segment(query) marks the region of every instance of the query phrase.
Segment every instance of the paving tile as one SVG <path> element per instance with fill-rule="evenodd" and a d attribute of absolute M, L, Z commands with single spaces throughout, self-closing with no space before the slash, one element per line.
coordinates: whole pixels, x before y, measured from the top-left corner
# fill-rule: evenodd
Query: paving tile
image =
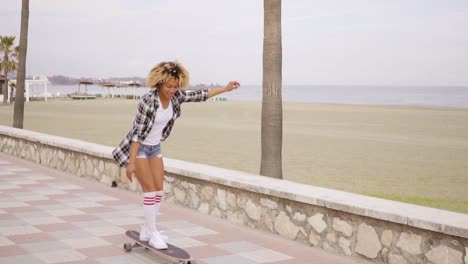
<path fill-rule="evenodd" d="M 72 224 L 81 228 L 85 228 L 86 227 L 90 228 L 91 227 L 104 227 L 109 225 L 109 222 L 106 221 L 102 219 L 95 219 L 97 220 L 86 221 L 72 222 Z"/>
<path fill-rule="evenodd" d="M 67 193 L 61 190 L 49 188 L 36 188 L 32 190 L 32 191 L 38 194 L 47 196 L 60 195 L 66 194 Z"/>
<path fill-rule="evenodd" d="M 168 229 L 187 228 L 191 228 L 196 227 L 196 225 L 187 221 L 181 220 L 177 220 L 175 221 L 159 221 L 158 225 L 164 227 Z"/>
<path fill-rule="evenodd" d="M 120 199 L 113 197 L 101 194 L 97 194 L 91 193 L 93 194 L 79 194 L 80 198 L 90 201 L 98 202 L 103 201 L 117 201 Z"/>
<path fill-rule="evenodd" d="M 28 172 L 31 170 L 29 169 L 24 167 L 10 166 L 4 166 L 3 168 L 8 171 L 15 172 Z"/>
<path fill-rule="evenodd" d="M 127 215 L 135 217 L 143 217 L 144 215 L 142 206 L 130 205 L 126 205 L 124 206 L 109 206 L 113 209 Z"/>
<path fill-rule="evenodd" d="M 169 237 L 169 239 L 167 242 L 181 248 L 186 248 L 203 246 L 207 244 L 192 238 L 188 237 L 180 237 L 176 238 L 172 237 Z"/>
<path fill-rule="evenodd" d="M 14 245 L 14 242 L 12 241 L 6 237 L 0 236 L 0 247 L 8 246 L 10 245 Z"/>
<path fill-rule="evenodd" d="M 65 223 L 65 221 L 59 218 L 51 216 L 47 217 L 42 217 L 30 218 L 26 218 L 23 220 L 35 226 L 47 224 L 52 224 Z"/>
<path fill-rule="evenodd" d="M 17 218 L 15 216 L 11 214 L 7 214 L 6 212 L 2 210 L 2 212 L 3 212 L 5 213 L 0 213 L 0 221 L 9 220 L 13 220 Z"/>
<path fill-rule="evenodd" d="M 180 228 L 172 229 L 172 231 L 177 232 L 183 235 L 190 237 L 202 236 L 207 235 L 212 235 L 217 234 L 219 233 L 215 231 L 210 229 L 205 228 L 201 226 L 196 226 L 194 227 L 184 228 Z"/>
<path fill-rule="evenodd" d="M 270 249 L 266 249 L 264 250 L 258 250 L 245 252 L 237 253 L 241 256 L 252 260 L 261 263 L 268 263 L 287 260 L 292 259 L 293 258 L 289 256 L 276 251 L 268 250 Z"/>
<path fill-rule="evenodd" d="M 246 264 L 257 264 L 260 262 L 256 262 L 247 258 L 237 255 L 228 255 L 224 256 L 220 256 L 207 258 L 202 259 L 205 263 L 210 264 L 241 264 L 239 263 Z"/>
<path fill-rule="evenodd" d="M 85 213 L 85 214 L 76 215 L 62 216 L 60 218 L 67 222 L 71 223 L 80 222 L 87 222 L 99 219 L 96 216 L 88 214 Z M 84 210 L 80 209 L 78 210 L 82 211 Z"/>
<path fill-rule="evenodd" d="M 12 241 L 16 244 L 27 244 L 40 242 L 49 241 L 53 240 L 53 236 L 52 238 L 48 233 L 40 232 L 41 233 L 28 234 L 24 235 L 20 235 L 8 236 L 8 239 Z"/>
<path fill-rule="evenodd" d="M 11 201 L 13 202 L 0 202 L 0 208 L 6 209 L 4 208 L 9 208 L 24 207 L 29 206 L 29 204 L 22 202 L 17 202 Z"/>
<path fill-rule="evenodd" d="M 82 208 L 88 208 L 101 207 L 104 205 L 95 202 L 89 201 L 74 201 L 76 202 L 66 203 L 66 205 L 68 205 L 70 207 L 79 209 Z"/>
<path fill-rule="evenodd" d="M 83 238 L 78 238 L 62 239 L 61 241 L 66 244 L 70 246 L 71 248 L 76 249 L 88 248 L 97 247 L 108 246 L 112 244 L 100 238 L 94 237 L 85 237 Z"/>
<path fill-rule="evenodd" d="M 66 262 L 66 264 L 100 264 L 100 263 L 96 261 L 98 260 L 88 259 L 86 259 L 77 261 Z"/>
<path fill-rule="evenodd" d="M 15 213 L 14 215 L 18 218 L 23 220 L 26 219 L 43 217 L 47 217 L 50 216 L 49 214 L 43 211 L 37 210 L 31 208 L 31 210 L 24 212 Z"/>
<path fill-rule="evenodd" d="M 44 232 L 50 232 L 66 230 L 76 229 L 76 226 L 73 225 L 67 222 L 65 223 L 53 224 L 49 224 L 37 226 L 38 229 Z"/>
<path fill-rule="evenodd" d="M 214 257 L 219 256 L 230 255 L 231 253 L 221 249 L 214 247 L 210 245 L 207 245 L 203 246 L 193 247 L 185 249 L 190 255 L 193 258 L 197 260 L 209 257 Z"/>
<path fill-rule="evenodd" d="M 39 184 L 39 182 L 32 180 L 28 179 L 25 179 L 21 180 L 15 180 L 9 181 L 10 184 L 17 185 L 30 185 Z"/>
<path fill-rule="evenodd" d="M 126 255 L 98 258 L 97 261 L 102 264 L 146 264 L 151 263 L 134 255 L 126 254 Z"/>
<path fill-rule="evenodd" d="M 214 245 L 214 246 L 232 253 L 237 253 L 253 251 L 260 250 L 264 250 L 265 248 L 255 244 L 248 241 L 233 241 L 235 242 L 231 242 Z"/>
<path fill-rule="evenodd" d="M 138 211 L 142 210 L 142 206 L 141 205 L 129 204 L 122 204 L 124 205 L 120 205 L 110 206 L 114 209 L 121 212 L 127 213 L 129 211 L 138 210 Z"/>
<path fill-rule="evenodd" d="M 106 201 L 99 201 L 100 205 L 101 204 L 105 207 L 109 207 L 120 204 L 123 201 L 119 200 L 108 200 Z"/>
<path fill-rule="evenodd" d="M 26 202 L 33 201 L 38 201 L 49 200 L 49 198 L 44 196 L 38 195 L 31 195 L 27 196 L 23 196 L 15 197 L 14 199 L 18 201 Z"/>
<path fill-rule="evenodd" d="M 51 200 L 55 202 L 56 203 L 50 204 L 40 205 L 36 206 L 37 209 L 45 211 L 54 210 L 61 210 L 70 209 L 69 207 L 65 205 L 55 201 L 56 200 L 50 199 Z"/>
<path fill-rule="evenodd" d="M 52 251 L 46 252 L 34 253 L 34 257 L 35 256 L 43 261 L 43 262 L 48 263 L 61 263 L 75 261 L 83 260 L 87 259 L 87 257 L 81 253 L 75 250 L 70 249 L 68 250 Z"/>
<path fill-rule="evenodd" d="M 110 218 L 104 219 L 107 221 L 113 224 L 118 226 L 129 225 L 135 225 L 133 224 L 139 225 L 143 223 L 144 221 L 141 219 L 134 217 L 130 217 L 124 217 Z"/>
<path fill-rule="evenodd" d="M 118 246 L 114 245 L 109 245 L 111 246 L 106 246 L 87 248 L 78 249 L 76 250 L 90 258 L 99 258 L 111 256 L 116 256 L 129 254 L 123 250 L 123 246 L 121 245 Z"/>
<path fill-rule="evenodd" d="M 97 227 L 90 227 L 82 228 L 86 231 L 96 236 L 104 236 L 115 235 L 125 233 L 126 230 L 116 226 L 101 226 Z"/>
<path fill-rule="evenodd" d="M 56 189 L 63 190 L 79 190 L 83 189 L 82 187 L 77 185 L 65 183 L 51 183 L 46 185 Z"/>
<path fill-rule="evenodd" d="M 42 231 L 33 226 L 28 225 L 26 226 L 14 226 L 4 227 L 0 227 L 0 235 L 3 236 L 23 235 L 30 234 L 39 233 Z"/>
<path fill-rule="evenodd" d="M 81 208 L 79 209 L 88 214 L 93 214 L 107 212 L 114 212 L 114 209 L 104 206 L 100 206 L 102 207 L 97 207 Z"/>
<path fill-rule="evenodd" d="M 117 211 L 115 210 L 111 210 L 113 211 L 108 211 L 104 212 L 92 213 L 96 216 L 103 219 L 113 218 L 130 217 L 129 215 L 124 213 L 124 212 Z"/>
<path fill-rule="evenodd" d="M 58 203 L 54 200 L 50 198 L 52 196 L 49 196 L 49 199 L 47 200 L 40 200 L 28 201 L 27 203 L 31 206 L 35 208 L 39 206 L 49 205 L 53 205 Z"/>
<path fill-rule="evenodd" d="M 158 230 L 160 233 L 165 235 L 169 237 L 169 239 L 179 238 L 186 237 L 186 236 L 180 233 L 173 230 L 167 229 L 163 229 L 159 228 Z M 140 227 L 139 226 L 136 230 L 139 231 Z M 132 229 L 134 230 L 136 229 Z"/>
<path fill-rule="evenodd" d="M 106 236 L 101 238 L 111 243 L 119 248 L 122 248 L 124 243 L 128 243 L 132 241 L 123 233 L 122 234 L 112 235 Z"/>
<path fill-rule="evenodd" d="M 78 209 L 70 208 L 66 208 L 68 209 L 60 209 L 46 210 L 44 211 L 53 216 L 59 217 L 66 216 L 82 215 L 86 214 L 82 211 Z"/>
<path fill-rule="evenodd" d="M 87 238 L 92 237 L 92 235 L 81 229 L 76 229 L 76 226 L 74 229 L 64 230 L 59 231 L 49 232 L 49 235 L 53 237 L 58 240 L 62 240 L 78 238 Z"/>
<path fill-rule="evenodd" d="M 31 173 L 33 174 L 28 174 L 23 177 L 26 179 L 28 179 L 38 181 L 46 181 L 55 179 L 56 178 L 47 175 L 37 174 Z"/>
<path fill-rule="evenodd" d="M 25 222 L 20 219 L 17 219 L 14 215 L 12 219 L 2 220 L 0 220 L 0 227 L 10 227 L 21 226 L 25 224 Z M 10 216 L 12 216 L 11 214 Z"/>
<path fill-rule="evenodd" d="M 9 257 L 14 256 L 23 255 L 27 254 L 27 250 L 26 252 L 21 246 L 17 245 L 5 245 L 7 246 L 2 246 L 0 252 L 0 257 Z M 4 263 L 0 261 L 0 263 L 1 263 L 3 264 Z"/>
<path fill-rule="evenodd" d="M 21 247 L 23 248 L 27 251 L 31 253 L 38 253 L 51 251 L 66 250 L 71 249 L 71 247 L 59 241 L 53 241 L 41 242 L 22 244 Z"/>
<path fill-rule="evenodd" d="M 126 211 L 126 213 L 132 216 L 137 217 L 143 217 L 144 215 L 143 210 L 141 209 L 138 209 L 134 210 L 130 210 Z M 161 215 L 161 213 L 157 214 L 160 215 Z"/>
<path fill-rule="evenodd" d="M 45 264 L 40 259 L 34 256 L 30 255 L 21 255 L 17 256 L 1 257 L 0 258 L 0 263 L 5 264 Z"/>
<path fill-rule="evenodd" d="M 12 214 L 24 212 L 27 212 L 32 210 L 32 208 L 29 204 L 28 206 L 14 207 L 7 208 L 3 208 L 8 214 Z"/>

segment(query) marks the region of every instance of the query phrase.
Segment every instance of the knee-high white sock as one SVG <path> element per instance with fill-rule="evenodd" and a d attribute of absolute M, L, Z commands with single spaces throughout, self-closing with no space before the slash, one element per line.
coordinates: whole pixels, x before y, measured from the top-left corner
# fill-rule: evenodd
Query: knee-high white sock
<path fill-rule="evenodd" d="M 158 191 L 156 192 L 155 193 L 155 198 L 154 196 L 155 201 L 154 210 L 155 217 L 154 219 L 156 224 L 160 207 L 164 193 L 163 191 Z"/>
<path fill-rule="evenodd" d="M 156 231 L 155 220 L 155 209 L 154 211 L 155 203 L 155 198 L 156 192 L 145 192 L 144 195 L 143 205 L 144 213 L 145 224 L 148 229 L 151 233 L 155 231 Z"/>

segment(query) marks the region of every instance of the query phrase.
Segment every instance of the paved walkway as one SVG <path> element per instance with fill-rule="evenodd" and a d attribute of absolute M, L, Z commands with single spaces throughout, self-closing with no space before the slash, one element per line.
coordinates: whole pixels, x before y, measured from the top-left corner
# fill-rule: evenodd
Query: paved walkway
<path fill-rule="evenodd" d="M 33 264 L 52 263 L 121 264 L 170 263 L 147 250 L 135 249 L 130 253 L 124 252 L 122 245 L 129 240 L 123 232 L 132 229 L 138 229 L 142 222 L 141 195 L 127 191 L 109 187 L 97 182 L 76 177 L 33 163 L 0 153 L 0 264 L 29 263 Z M 304 263 L 365 263 L 358 260 L 335 255 L 320 249 L 313 248 L 263 232 L 232 224 L 224 220 L 214 218 L 186 208 L 162 203 L 159 226 L 169 237 L 169 242 L 187 250 L 198 264 L 251 264 L 266 263 L 281 264 Z"/>

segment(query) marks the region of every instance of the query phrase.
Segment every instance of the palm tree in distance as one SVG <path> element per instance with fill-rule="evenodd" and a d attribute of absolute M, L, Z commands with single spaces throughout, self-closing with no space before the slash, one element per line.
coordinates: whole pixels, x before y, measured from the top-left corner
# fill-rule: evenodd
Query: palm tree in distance
<path fill-rule="evenodd" d="M 261 163 L 260 174 L 266 176 L 282 179 L 282 45 L 281 22 L 281 0 L 264 0 L 264 31 L 263 54 L 263 90 L 261 128 Z"/>
<path fill-rule="evenodd" d="M 13 48 L 15 37 L 13 36 L 0 36 L 0 52 L 3 56 L 0 62 L 0 72 L 4 74 L 5 78 L 5 84 L 2 92 L 3 96 L 3 103 L 6 104 L 8 103 L 8 74 L 16 70 L 17 68 L 17 62 L 15 59 L 15 48 Z"/>

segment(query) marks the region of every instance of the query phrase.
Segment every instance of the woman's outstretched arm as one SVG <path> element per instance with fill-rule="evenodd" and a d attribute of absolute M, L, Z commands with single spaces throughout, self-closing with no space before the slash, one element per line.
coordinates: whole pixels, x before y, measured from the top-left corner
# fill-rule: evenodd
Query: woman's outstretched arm
<path fill-rule="evenodd" d="M 236 81 L 230 81 L 224 88 L 220 88 L 210 89 L 208 92 L 208 98 L 212 97 L 225 92 L 231 91 L 238 88 L 240 85 L 240 83 Z"/>

